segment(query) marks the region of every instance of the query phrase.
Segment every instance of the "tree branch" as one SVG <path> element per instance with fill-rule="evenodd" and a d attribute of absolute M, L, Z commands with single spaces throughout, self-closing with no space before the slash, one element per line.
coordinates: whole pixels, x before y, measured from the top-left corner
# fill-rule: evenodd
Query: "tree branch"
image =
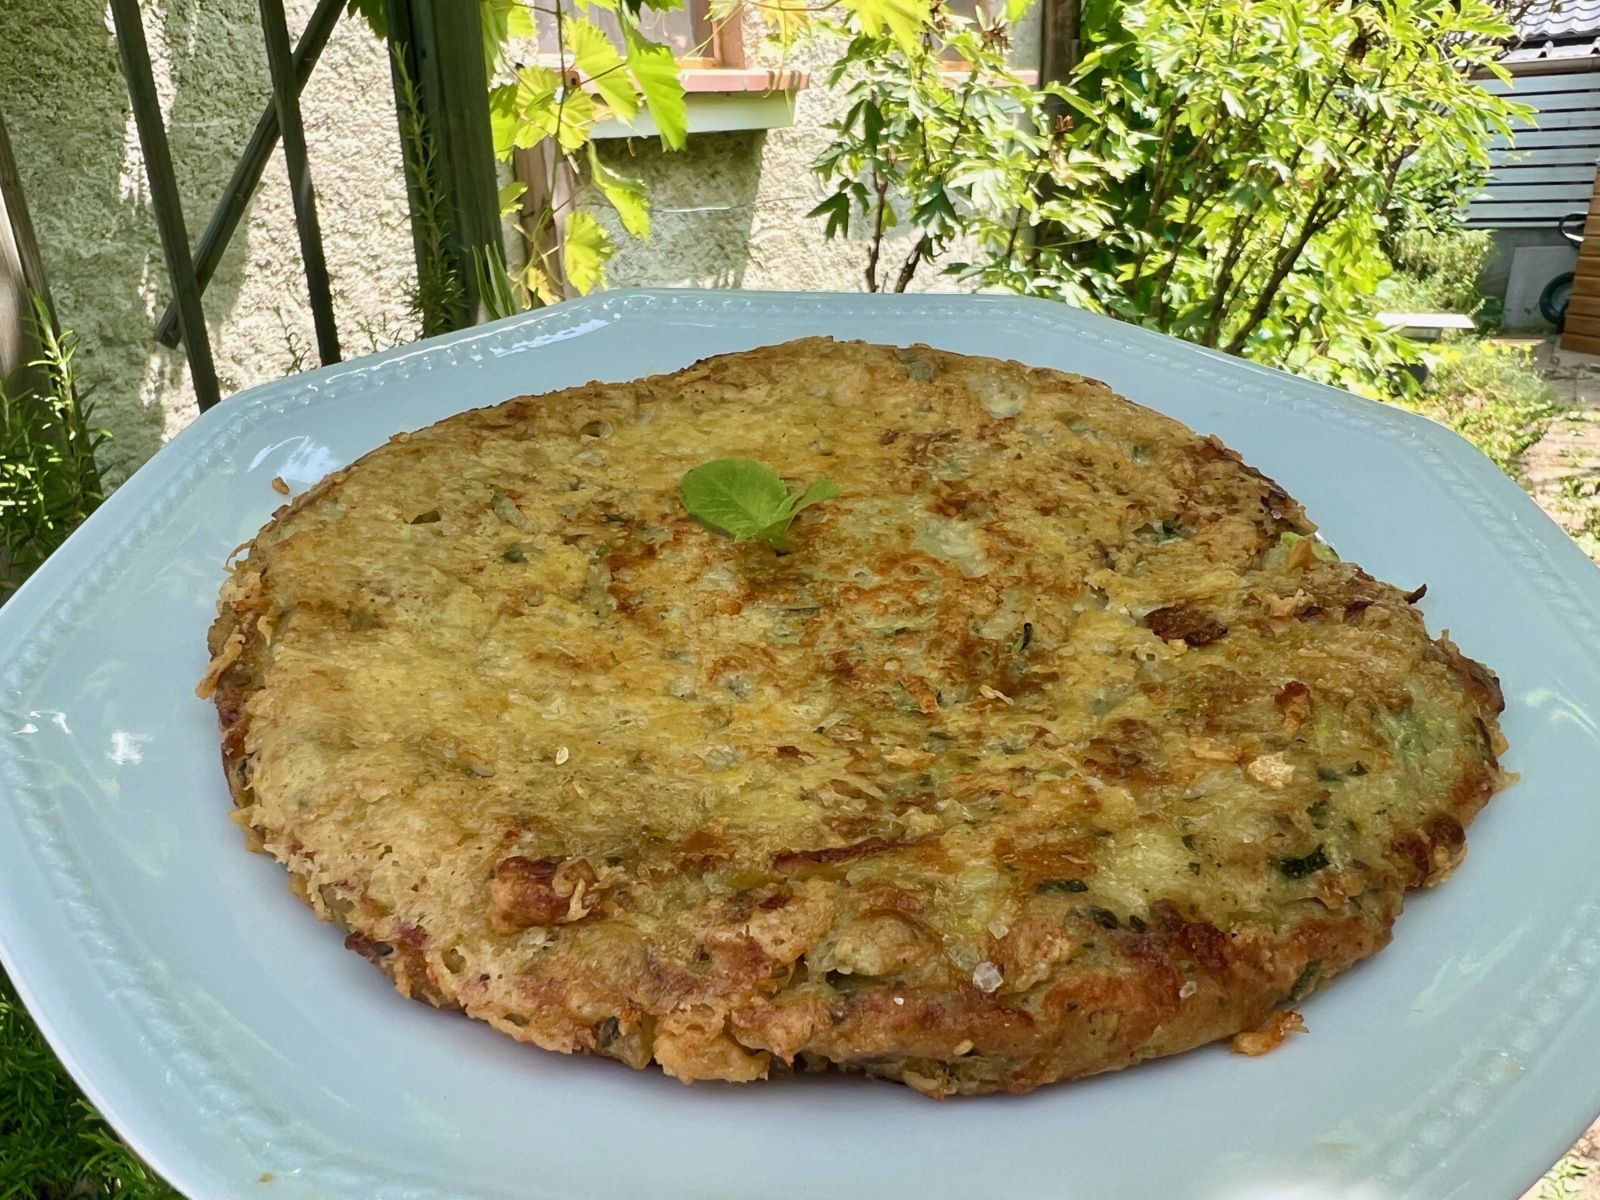
<path fill-rule="evenodd" d="M 1315 204 L 1310 208 L 1297 236 L 1292 243 L 1279 254 L 1271 272 L 1258 294 L 1241 327 L 1223 349 L 1230 354 L 1239 354 L 1270 308 L 1283 284 L 1313 236 L 1331 222 L 1339 211 L 1337 203 L 1328 205 L 1325 211 Z"/>
<path fill-rule="evenodd" d="M 875 167 L 873 173 L 877 204 L 873 232 L 865 274 L 869 292 L 878 292 L 879 288 L 876 274 L 883 240 L 886 214 L 886 198 L 888 181 Z"/>
<path fill-rule="evenodd" d="M 896 293 L 903 293 L 911 282 L 918 265 L 928 254 L 931 244 L 929 237 L 925 232 L 919 239 L 903 266 L 899 275 L 894 289 Z"/>

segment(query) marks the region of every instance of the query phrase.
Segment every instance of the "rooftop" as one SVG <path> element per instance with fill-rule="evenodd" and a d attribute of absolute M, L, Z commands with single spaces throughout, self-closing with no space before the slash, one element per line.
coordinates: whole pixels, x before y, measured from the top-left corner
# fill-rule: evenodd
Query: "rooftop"
<path fill-rule="evenodd" d="M 1584 38 L 1589 39 L 1600 33 L 1600 0 L 1533 0 L 1516 22 L 1519 40 L 1524 44 Z"/>

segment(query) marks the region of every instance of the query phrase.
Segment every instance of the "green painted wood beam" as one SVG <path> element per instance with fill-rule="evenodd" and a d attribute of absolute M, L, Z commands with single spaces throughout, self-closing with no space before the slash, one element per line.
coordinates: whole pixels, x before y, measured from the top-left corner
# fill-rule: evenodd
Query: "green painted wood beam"
<path fill-rule="evenodd" d="M 221 399 L 186 229 L 165 126 L 154 79 L 138 0 L 109 0 L 119 52 L 127 82 L 148 178 L 157 227 L 178 312 L 180 329 L 190 368 L 191 381 L 202 413 L 214 406 Z"/>
<path fill-rule="evenodd" d="M 432 328 L 460 328 L 481 319 L 483 309 L 478 290 L 474 251 L 490 253 L 496 262 L 504 262 L 488 98 L 488 88 L 479 5 L 458 0 L 386 0 L 387 31 L 398 72 L 403 69 L 414 86 L 422 131 L 431 139 L 433 179 L 444 236 L 445 256 L 461 287 L 455 313 L 423 314 Z M 416 179 L 412 164 L 408 163 L 408 186 L 412 192 L 414 232 L 419 189 L 431 183 Z M 403 115 L 406 106 L 401 79 L 396 79 L 397 101 Z M 426 238 L 416 236 L 420 272 Z"/>
<path fill-rule="evenodd" d="M 259 0 L 265 45 L 285 157 L 319 355 L 324 366 L 341 360 L 329 278 L 311 177 L 288 30 L 282 0 Z"/>
<path fill-rule="evenodd" d="M 257 187 L 279 137 L 278 109 L 275 99 L 265 106 L 193 254 L 196 283 L 202 292 L 209 283 Z M 296 97 L 302 91 L 344 8 L 347 0 L 319 0 L 292 54 Z M 176 304 L 169 303 L 156 326 L 156 340 L 175 348 L 179 341 Z"/>

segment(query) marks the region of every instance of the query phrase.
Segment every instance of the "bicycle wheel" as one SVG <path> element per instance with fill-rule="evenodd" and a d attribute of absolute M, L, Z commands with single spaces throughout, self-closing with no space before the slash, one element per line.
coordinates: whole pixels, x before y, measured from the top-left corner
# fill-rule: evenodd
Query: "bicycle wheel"
<path fill-rule="evenodd" d="M 1574 281 L 1574 272 L 1567 272 L 1556 276 L 1547 284 L 1541 293 L 1538 304 L 1542 316 L 1559 332 L 1563 330 Z"/>

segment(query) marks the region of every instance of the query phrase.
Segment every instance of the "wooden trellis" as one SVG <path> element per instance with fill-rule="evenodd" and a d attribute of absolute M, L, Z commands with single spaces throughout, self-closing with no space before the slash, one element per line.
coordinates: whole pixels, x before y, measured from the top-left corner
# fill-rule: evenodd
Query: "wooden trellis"
<path fill-rule="evenodd" d="M 157 324 L 156 338 L 169 345 L 183 344 L 200 410 L 217 404 L 219 391 L 201 299 L 280 138 L 283 143 L 319 356 L 324 364 L 339 360 L 340 350 L 298 96 L 345 7 L 345 0 L 319 0 L 297 45 L 291 48 L 282 0 L 257 0 L 273 97 L 258 122 L 197 246 L 191 248 L 137 0 L 108 0 L 151 190 L 152 203 L 173 297 Z M 459 0 L 386 0 L 385 17 L 398 98 L 403 77 L 410 82 L 442 168 L 432 186 L 442 193 L 447 256 L 463 287 L 461 311 L 441 315 L 447 325 L 469 324 L 479 312 L 473 249 L 500 254 L 500 236 L 479 7 Z M 417 181 L 408 174 L 415 229 Z"/>

